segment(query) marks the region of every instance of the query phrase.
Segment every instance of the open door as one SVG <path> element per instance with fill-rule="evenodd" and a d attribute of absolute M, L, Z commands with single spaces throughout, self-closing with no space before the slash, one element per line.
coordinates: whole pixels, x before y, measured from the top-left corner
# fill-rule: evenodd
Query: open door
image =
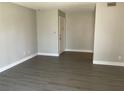
<path fill-rule="evenodd" d="M 66 26 L 65 21 L 65 17 L 59 16 L 59 54 L 63 53 L 65 49 L 65 24 Z"/>

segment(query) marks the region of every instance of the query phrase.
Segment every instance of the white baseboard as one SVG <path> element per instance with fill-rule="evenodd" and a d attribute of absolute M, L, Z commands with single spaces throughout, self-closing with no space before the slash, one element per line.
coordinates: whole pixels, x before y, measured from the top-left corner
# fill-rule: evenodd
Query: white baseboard
<path fill-rule="evenodd" d="M 28 60 L 38 55 L 36 54 L 32 54 L 34 55 L 31 55 L 20 60 L 8 65 L 1 68 L 0 67 L 0 72 L 2 72 L 15 66 L 26 61 L 27 60 Z"/>
<path fill-rule="evenodd" d="M 57 53 L 38 53 L 38 55 L 49 56 L 59 56 L 59 54 Z"/>
<path fill-rule="evenodd" d="M 83 50 L 71 49 L 65 49 L 65 51 L 69 51 L 76 52 L 86 52 L 93 53 L 93 51 L 91 50 Z"/>
<path fill-rule="evenodd" d="M 117 62 L 105 61 L 93 61 L 93 64 L 103 65 L 107 65 L 118 66 L 124 66 L 124 62 Z"/>

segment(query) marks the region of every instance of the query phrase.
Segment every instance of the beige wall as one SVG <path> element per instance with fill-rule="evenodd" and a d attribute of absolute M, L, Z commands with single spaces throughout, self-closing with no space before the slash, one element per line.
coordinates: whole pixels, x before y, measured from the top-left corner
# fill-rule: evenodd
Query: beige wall
<path fill-rule="evenodd" d="M 56 8 L 55 10 L 39 11 L 37 11 L 37 25 L 38 41 L 38 53 L 50 53 L 54 54 L 52 53 L 57 54 L 58 52 L 58 11 Z"/>
<path fill-rule="evenodd" d="M 124 3 L 117 3 L 117 6 L 113 7 L 107 7 L 107 4 L 105 3 L 97 3 L 96 8 L 96 19 L 95 32 L 95 36 L 94 53 L 94 61 L 108 61 L 117 62 L 122 61 L 123 63 L 124 59 Z M 119 58 L 120 55 L 123 58 Z"/>
<path fill-rule="evenodd" d="M 13 63 L 23 58 L 31 55 L 37 52 L 36 29 L 36 22 L 35 17 L 36 19 L 35 12 L 35 11 L 16 5 L 9 3 L 0 3 L 0 67 L 2 67 Z"/>
<path fill-rule="evenodd" d="M 93 11 L 81 11 L 79 12 L 74 12 L 66 13 L 66 29 L 67 27 L 66 32 L 66 49 L 80 50 L 84 50 L 93 51 L 93 47 L 94 33 L 94 22 L 95 14 L 94 16 L 95 12 Z"/>

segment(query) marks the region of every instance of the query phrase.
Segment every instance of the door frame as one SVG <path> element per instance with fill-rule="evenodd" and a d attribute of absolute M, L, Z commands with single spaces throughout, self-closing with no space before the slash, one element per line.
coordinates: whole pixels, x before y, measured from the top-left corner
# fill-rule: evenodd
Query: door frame
<path fill-rule="evenodd" d="M 62 16 L 59 15 L 58 18 L 58 51 L 59 55 L 65 51 L 66 45 L 66 17 Z M 64 26 L 65 24 L 64 31 L 64 44 L 63 42 L 64 46 L 64 49 L 61 53 L 60 45 L 61 47 L 60 36 L 60 17 L 63 17 L 64 19 Z"/>

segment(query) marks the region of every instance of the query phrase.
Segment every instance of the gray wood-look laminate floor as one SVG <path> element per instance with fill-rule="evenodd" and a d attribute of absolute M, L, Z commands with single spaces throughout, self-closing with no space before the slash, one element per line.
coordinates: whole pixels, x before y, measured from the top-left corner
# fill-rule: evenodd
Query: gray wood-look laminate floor
<path fill-rule="evenodd" d="M 4 72 L 0 73 L 0 90 L 2 91 L 6 90 L 7 91 L 11 90 L 12 91 L 57 91 L 66 91 L 70 90 L 68 91 L 78 90 L 76 91 L 85 90 L 124 90 L 124 67 L 109 66 L 93 65 L 92 62 L 92 54 L 86 53 L 81 53 L 65 52 L 59 57 L 58 57 L 38 56 L 31 59 L 8 70 Z"/>

